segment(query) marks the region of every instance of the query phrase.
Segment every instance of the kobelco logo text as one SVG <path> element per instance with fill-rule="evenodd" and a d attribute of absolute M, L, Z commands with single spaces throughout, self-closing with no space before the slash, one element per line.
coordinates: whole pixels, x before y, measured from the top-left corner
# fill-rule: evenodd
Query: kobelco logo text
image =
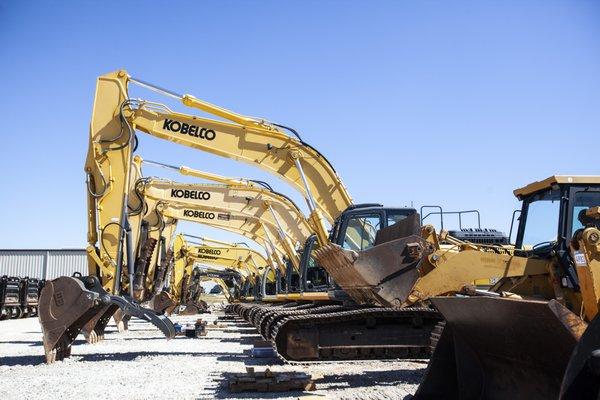
<path fill-rule="evenodd" d="M 210 200 L 210 193 L 208 192 L 189 190 L 175 189 L 171 189 L 171 198 L 184 198 L 189 199 L 206 200 Z"/>
<path fill-rule="evenodd" d="M 183 134 L 187 134 L 191 136 L 196 137 L 207 140 L 214 140 L 216 136 L 215 130 L 205 128 L 201 128 L 198 126 L 189 124 L 175 120 L 169 119 L 165 119 L 163 125 L 163 129 L 173 132 L 178 132 Z"/>
<path fill-rule="evenodd" d="M 186 209 L 184 209 L 183 214 L 185 217 L 189 217 L 205 219 L 211 219 L 211 220 L 215 218 L 215 214 L 211 212 L 206 212 L 194 210 Z"/>
<path fill-rule="evenodd" d="M 215 249 L 199 248 L 197 253 L 204 254 L 219 255 L 221 254 L 221 250 Z"/>

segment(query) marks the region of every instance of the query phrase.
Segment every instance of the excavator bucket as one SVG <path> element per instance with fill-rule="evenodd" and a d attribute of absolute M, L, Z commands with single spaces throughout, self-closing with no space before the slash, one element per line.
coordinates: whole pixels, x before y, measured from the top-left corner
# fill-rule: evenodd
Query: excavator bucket
<path fill-rule="evenodd" d="M 600 399 L 600 314 L 588 325 L 588 327 L 582 336 L 571 357 L 562 383 L 560 400 L 595 400 Z"/>
<path fill-rule="evenodd" d="M 176 306 L 177 304 L 170 294 L 166 291 L 162 291 L 153 298 L 153 310 L 159 314 L 163 314 L 167 313 L 170 314 Z"/>
<path fill-rule="evenodd" d="M 536 399 L 558 399 L 562 379 L 570 357 L 586 325 L 579 317 L 555 300 L 547 301 L 538 301 L 490 297 L 435 297 L 430 300 L 446 320 L 445 327 L 437 341 L 436 346 L 424 378 L 415 395 L 415 399 Z"/>
<path fill-rule="evenodd" d="M 153 311 L 143 308 L 123 297 L 111 295 L 104 290 L 95 276 L 61 277 L 47 282 L 40 294 L 39 307 L 39 320 L 42 328 L 44 349 L 47 363 L 51 363 L 69 357 L 71 353 L 71 346 L 83 327 L 95 321 L 96 326 L 100 323 L 107 324 L 102 318 L 112 315 L 111 309 L 121 308 L 124 312 L 152 323 L 160 329 L 167 338 L 175 337 L 175 330 L 171 321 L 163 316 L 156 315 Z"/>
<path fill-rule="evenodd" d="M 315 251 L 315 256 L 318 261 L 328 272 L 336 283 L 354 299 L 367 304 L 376 304 L 387 307 L 399 307 L 407 298 L 420 275 L 418 268 L 422 259 L 434 251 L 420 235 L 420 226 L 418 214 L 413 214 L 391 226 L 378 231 L 375 242 L 375 246 L 358 253 L 351 250 L 347 250 L 336 244 L 331 243 L 321 247 Z"/>
<path fill-rule="evenodd" d="M 190 301 L 186 302 L 180 310 L 178 315 L 194 315 L 206 312 L 208 309 L 208 304 L 201 300 L 197 301 Z"/>
<path fill-rule="evenodd" d="M 193 304 L 189 303 L 184 305 L 180 309 L 178 313 L 180 315 L 186 315 L 184 316 L 200 314 L 198 313 L 202 312 Z"/>

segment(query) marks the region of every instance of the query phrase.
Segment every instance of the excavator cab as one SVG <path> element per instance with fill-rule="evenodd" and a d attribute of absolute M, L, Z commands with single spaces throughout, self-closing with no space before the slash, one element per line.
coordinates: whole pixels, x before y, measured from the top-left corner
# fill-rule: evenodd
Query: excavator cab
<path fill-rule="evenodd" d="M 301 290 L 314 292 L 321 291 L 327 291 L 331 286 L 327 272 L 325 270 L 318 262 L 315 258 L 313 252 L 318 245 L 318 241 L 317 236 L 313 234 L 306 241 L 302 250 L 301 263 L 301 270 L 300 274 L 301 280 Z"/>
<path fill-rule="evenodd" d="M 547 262 L 548 275 L 501 278 L 485 296 L 433 297 L 432 302 L 446 320 L 443 331 L 433 336 L 432 344 L 436 346 L 424 379 L 415 395 L 417 399 L 449 398 L 454 399 L 512 398 L 517 399 L 596 399 L 600 393 L 600 323 L 598 315 L 600 292 L 600 248 L 596 247 L 600 223 L 600 179 L 593 177 L 573 177 L 555 176 L 514 191 L 522 203 L 513 258 L 535 259 Z M 591 323 L 586 331 L 586 321 Z"/>
<path fill-rule="evenodd" d="M 416 268 L 422 253 L 414 254 L 413 248 L 426 249 L 425 241 L 420 237 L 421 225 L 419 215 L 414 208 L 386 208 L 379 204 L 361 204 L 348 207 L 336 220 L 330 235 L 330 243 L 315 250 L 316 260 L 328 267 L 327 270 L 335 283 L 354 299 L 359 299 L 361 303 L 390 306 L 386 298 L 390 291 L 408 292 L 419 275 Z"/>
<path fill-rule="evenodd" d="M 361 251 L 369 249 L 375 245 L 378 231 L 396 224 L 410 216 L 418 213 L 414 208 L 387 208 L 380 204 L 370 203 L 366 204 L 359 204 L 348 207 L 338 218 L 335 222 L 330 237 L 330 241 L 339 245 L 348 250 Z"/>

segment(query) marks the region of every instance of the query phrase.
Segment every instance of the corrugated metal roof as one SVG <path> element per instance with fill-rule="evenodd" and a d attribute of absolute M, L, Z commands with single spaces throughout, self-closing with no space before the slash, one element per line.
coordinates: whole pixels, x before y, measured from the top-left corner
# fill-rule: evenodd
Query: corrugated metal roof
<path fill-rule="evenodd" d="M 71 276 L 74 272 L 78 272 L 87 275 L 88 268 L 86 251 L 83 249 L 10 249 L 6 250 L 0 250 L 0 275 L 35 278 L 42 279 L 53 279 L 60 276 Z"/>

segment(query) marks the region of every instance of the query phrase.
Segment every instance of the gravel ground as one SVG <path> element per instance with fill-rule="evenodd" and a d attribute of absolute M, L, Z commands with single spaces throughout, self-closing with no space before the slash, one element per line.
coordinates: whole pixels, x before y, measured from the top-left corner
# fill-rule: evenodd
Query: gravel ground
<path fill-rule="evenodd" d="M 427 364 L 421 362 L 399 361 L 365 361 L 294 365 L 285 364 L 277 358 L 254 358 L 249 355 L 253 340 L 260 337 L 252 327 L 241 321 L 224 321 L 225 329 L 210 329 L 206 337 L 198 339 L 179 337 L 169 341 L 165 340 L 152 325 L 140 320 L 131 320 L 129 332 L 119 334 L 113 324 L 108 326 L 105 341 L 92 345 L 86 344 L 81 335 L 74 344 L 71 358 L 51 365 L 44 364 L 40 328 L 37 318 L 0 321 L 0 399 L 41 399 L 45 398 L 78 399 L 114 399 L 118 398 L 141 399 L 172 398 L 185 399 L 254 398 L 271 398 L 296 399 L 311 395 L 329 399 L 402 399 L 415 392 Z M 229 393 L 224 383 L 224 373 L 244 372 L 246 366 L 255 366 L 257 371 L 269 365 L 273 371 L 298 371 L 323 377 L 316 381 L 317 390 L 309 392 L 264 393 Z M 200 316 L 172 318 L 175 322 L 192 323 L 199 317 L 212 322 L 218 317 L 214 314 L 204 314 Z"/>

